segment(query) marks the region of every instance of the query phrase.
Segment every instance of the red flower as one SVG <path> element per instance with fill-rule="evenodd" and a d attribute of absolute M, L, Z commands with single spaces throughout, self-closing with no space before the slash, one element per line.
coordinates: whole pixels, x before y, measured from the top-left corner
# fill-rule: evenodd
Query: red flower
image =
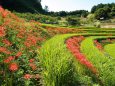
<path fill-rule="evenodd" d="M 73 37 L 69 39 L 66 41 L 67 47 L 72 53 L 80 63 L 84 65 L 88 68 L 94 73 L 96 73 L 96 69 L 92 64 L 91 62 L 86 59 L 84 55 L 80 52 L 80 42 L 85 39 L 83 38 L 85 37 L 81 36 L 79 37 Z M 94 42 L 97 43 L 97 41 Z"/>
<path fill-rule="evenodd" d="M 31 63 L 35 61 L 35 59 L 30 59 L 29 62 Z"/>
<path fill-rule="evenodd" d="M 22 54 L 22 52 L 18 52 L 16 55 L 16 57 L 20 57 Z"/>
<path fill-rule="evenodd" d="M 34 45 L 36 45 L 37 41 L 37 37 L 29 35 L 24 43 L 26 45 L 24 46 L 30 47 Z"/>
<path fill-rule="evenodd" d="M 102 43 L 99 43 L 96 39 L 94 42 L 96 46 L 99 50 L 103 50 L 103 48 L 101 44 Z"/>
<path fill-rule="evenodd" d="M 4 10 L 4 12 L 2 12 L 2 16 L 3 18 L 7 17 L 8 13 L 8 12 Z"/>
<path fill-rule="evenodd" d="M 9 56 L 8 58 L 4 60 L 4 63 L 9 63 L 16 58 L 12 56 Z"/>
<path fill-rule="evenodd" d="M 33 69 L 31 70 L 36 70 L 37 66 L 35 64 L 31 63 L 28 65 Z"/>
<path fill-rule="evenodd" d="M 5 63 L 9 63 L 11 61 L 9 59 L 5 59 L 4 62 Z"/>
<path fill-rule="evenodd" d="M 25 74 L 24 77 L 24 79 L 28 79 L 32 78 L 32 75 L 28 74 Z"/>
<path fill-rule="evenodd" d="M 11 54 L 11 52 L 4 47 L 0 47 L 0 52 L 8 54 Z"/>
<path fill-rule="evenodd" d="M 3 43 L 9 46 L 13 45 L 10 43 L 12 42 L 9 42 L 6 38 L 5 40 L 4 38 Z"/>
<path fill-rule="evenodd" d="M 18 70 L 18 64 L 16 63 L 11 63 L 9 66 L 9 70 L 13 72 Z"/>
<path fill-rule="evenodd" d="M 0 26 L 0 37 L 6 36 L 5 35 L 5 28 Z"/>

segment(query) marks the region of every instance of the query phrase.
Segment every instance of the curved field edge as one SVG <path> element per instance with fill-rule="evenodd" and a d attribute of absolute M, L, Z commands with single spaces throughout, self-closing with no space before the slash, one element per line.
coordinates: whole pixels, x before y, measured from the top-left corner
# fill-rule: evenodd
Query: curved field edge
<path fill-rule="evenodd" d="M 115 58 L 115 44 L 108 44 L 104 46 L 104 48 L 105 52 L 111 56 L 111 57 Z"/>
<path fill-rule="evenodd" d="M 99 73 L 99 77 L 103 82 L 104 86 L 113 86 L 115 85 L 115 81 L 114 83 L 115 80 L 115 76 L 114 74 L 115 72 L 115 67 L 114 69 L 115 65 L 114 61 L 115 61 L 113 58 L 110 58 L 107 56 L 97 48 L 94 44 L 94 40 L 97 39 L 106 38 L 110 38 L 110 36 L 93 36 L 91 37 L 86 38 L 83 42 L 82 40 L 81 46 L 81 50 L 83 54 L 84 53 L 88 59 L 92 62 L 94 66 L 98 69 Z M 111 36 L 111 38 L 115 38 L 114 36 Z"/>
<path fill-rule="evenodd" d="M 72 34 L 58 35 L 47 41 L 42 47 L 40 51 L 40 62 L 42 66 L 42 70 L 41 74 L 43 78 L 42 79 L 42 83 L 46 84 L 44 85 L 47 86 L 71 86 L 69 85 L 75 86 L 81 84 L 85 84 L 85 85 L 89 84 L 92 85 L 93 83 L 92 78 L 85 74 L 84 69 L 80 64 L 73 59 L 73 55 L 70 53 L 66 47 L 65 42 L 65 40 L 73 36 L 85 35 L 86 36 L 91 35 L 93 34 L 91 33 L 86 34 L 88 33 L 84 34 Z M 106 34 L 100 33 L 102 34 L 95 33 L 93 35 L 108 35 L 105 33 Z"/>

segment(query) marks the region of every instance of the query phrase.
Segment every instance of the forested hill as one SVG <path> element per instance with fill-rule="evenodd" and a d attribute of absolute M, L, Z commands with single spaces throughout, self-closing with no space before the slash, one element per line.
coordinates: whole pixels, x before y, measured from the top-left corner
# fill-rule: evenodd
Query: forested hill
<path fill-rule="evenodd" d="M 18 12 L 29 12 L 34 13 L 43 12 L 42 5 L 41 4 L 41 0 L 0 0 L 0 5 L 2 5 L 2 7 L 12 11 L 14 10 Z"/>

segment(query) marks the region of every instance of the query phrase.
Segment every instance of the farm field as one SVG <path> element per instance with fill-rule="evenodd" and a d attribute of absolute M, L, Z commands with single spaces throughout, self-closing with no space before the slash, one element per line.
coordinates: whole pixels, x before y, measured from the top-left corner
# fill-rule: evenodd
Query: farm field
<path fill-rule="evenodd" d="M 18 17 L 11 12 L 7 10 L 0 7 L 0 86 L 115 86 L 115 53 L 115 28 L 90 28 L 92 27 L 84 28 L 73 28 L 53 26 L 49 26 L 33 20 L 28 22 L 23 19 Z"/>

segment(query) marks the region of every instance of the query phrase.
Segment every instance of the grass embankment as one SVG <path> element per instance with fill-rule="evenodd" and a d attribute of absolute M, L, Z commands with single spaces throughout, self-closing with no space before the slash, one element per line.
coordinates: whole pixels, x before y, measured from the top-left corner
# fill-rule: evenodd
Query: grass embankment
<path fill-rule="evenodd" d="M 115 82 L 115 74 L 114 76 L 115 71 L 115 67 L 114 58 L 110 58 L 104 55 L 104 53 L 99 50 L 98 49 L 94 44 L 94 39 L 107 38 L 109 37 L 105 36 L 96 36 L 98 37 L 93 36 L 95 37 L 90 37 L 84 40 L 81 44 L 81 50 L 86 56 L 95 66 L 98 70 L 99 72 L 99 78 L 101 79 L 104 86 L 114 86 L 115 84 L 114 80 Z"/>

